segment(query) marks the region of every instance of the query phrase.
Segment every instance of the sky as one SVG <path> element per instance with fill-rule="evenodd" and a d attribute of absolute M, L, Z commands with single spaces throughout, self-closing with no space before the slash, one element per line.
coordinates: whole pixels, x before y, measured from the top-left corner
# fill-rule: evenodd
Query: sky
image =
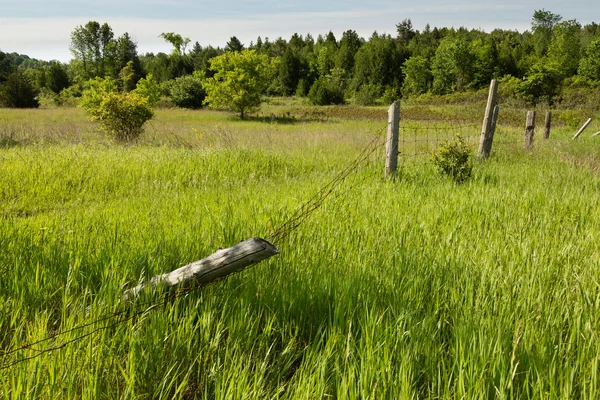
<path fill-rule="evenodd" d="M 273 40 L 279 37 L 288 39 L 295 33 L 301 34 L 324 35 L 332 31 L 338 39 L 345 30 L 355 30 L 361 37 L 368 38 L 374 31 L 396 35 L 396 24 L 407 18 L 411 20 L 415 29 L 422 30 L 428 22 L 433 27 L 462 27 L 480 29 L 489 32 L 496 28 L 522 31 L 530 29 L 533 11 L 543 9 L 562 15 L 564 20 L 575 19 L 583 25 L 592 22 L 600 23 L 600 7 L 597 0 L 478 0 L 420 0 L 416 1 L 394 0 L 311 0 L 282 2 L 273 0 L 230 0 L 226 2 L 197 0 L 0 0 L 0 50 L 9 53 L 15 52 L 43 60 L 69 61 L 72 57 L 69 50 L 71 32 L 79 25 L 84 25 L 91 20 L 110 24 L 116 37 L 128 32 L 137 44 L 139 54 L 150 52 L 171 52 L 171 46 L 158 36 L 163 32 L 174 32 L 190 38 L 192 44 L 197 41 L 203 46 L 210 45 L 224 47 L 231 36 L 235 36 L 247 46 L 259 36 Z"/>

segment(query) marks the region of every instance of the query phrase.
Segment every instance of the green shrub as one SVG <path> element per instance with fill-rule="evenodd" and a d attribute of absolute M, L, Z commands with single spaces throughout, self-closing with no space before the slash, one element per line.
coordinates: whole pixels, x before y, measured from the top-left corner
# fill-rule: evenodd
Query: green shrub
<path fill-rule="evenodd" d="M 433 161 L 439 171 L 444 175 L 450 176 L 455 182 L 460 183 L 464 182 L 470 178 L 472 174 L 471 152 L 468 146 L 466 145 L 461 137 L 457 136 L 455 140 L 447 140 L 438 148 L 433 157 Z"/>
<path fill-rule="evenodd" d="M 200 109 L 206 97 L 206 92 L 203 86 L 201 78 L 195 75 L 187 75 L 177 78 L 171 82 L 169 87 L 171 99 L 176 106 L 178 107 L 190 109 Z"/>
<path fill-rule="evenodd" d="M 381 99 L 385 105 L 389 105 L 393 103 L 401 98 L 401 94 L 399 90 L 395 87 L 391 86 L 388 86 L 384 91 L 381 97 Z"/>
<path fill-rule="evenodd" d="M 332 84 L 327 78 L 321 77 L 314 82 L 314 83 L 311 87 L 308 96 L 310 102 L 315 105 L 323 105 L 344 104 L 344 95 L 341 89 Z"/>
<path fill-rule="evenodd" d="M 151 73 L 149 73 L 146 78 L 141 78 L 137 83 L 136 88 L 134 92 L 143 97 L 146 98 L 151 106 L 155 105 L 160 101 L 161 97 L 161 92 L 160 88 L 158 84 Z"/>
<path fill-rule="evenodd" d="M 85 89 L 82 93 L 81 99 L 79 105 L 90 113 L 99 107 L 104 98 L 110 93 L 118 92 L 118 82 L 114 79 L 109 77 L 105 78 L 96 77 L 96 78 L 91 79 L 85 83 Z"/>
<path fill-rule="evenodd" d="M 143 130 L 143 124 L 154 116 L 152 109 L 147 99 L 133 92 L 127 93 L 113 93 L 108 94 L 103 98 L 98 107 L 89 110 L 93 120 L 99 121 L 103 130 L 118 140 L 123 141 L 130 141 L 139 137 Z"/>
<path fill-rule="evenodd" d="M 355 102 L 360 105 L 367 106 L 375 105 L 380 96 L 381 92 L 380 86 L 373 84 L 364 84 L 356 91 L 355 98 Z"/>

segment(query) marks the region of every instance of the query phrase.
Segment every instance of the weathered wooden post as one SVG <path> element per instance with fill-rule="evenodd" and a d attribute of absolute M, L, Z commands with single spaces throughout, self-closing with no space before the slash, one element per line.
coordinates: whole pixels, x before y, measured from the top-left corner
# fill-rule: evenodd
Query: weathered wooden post
<path fill-rule="evenodd" d="M 400 101 L 398 100 L 391 105 L 388 111 L 388 125 L 386 147 L 386 153 L 385 176 L 388 177 L 394 177 L 397 170 L 399 149 L 398 145 L 399 137 L 400 113 Z"/>
<path fill-rule="evenodd" d="M 545 120 L 544 139 L 548 140 L 550 136 L 551 124 L 552 113 L 549 111 L 546 113 Z"/>
<path fill-rule="evenodd" d="M 260 238 L 251 238 L 226 249 L 220 249 L 213 254 L 201 260 L 192 263 L 165 274 L 155 276 L 148 282 L 142 283 L 126 291 L 123 296 L 124 300 L 129 301 L 133 299 L 150 288 L 166 288 L 174 286 L 190 281 L 194 281 L 194 284 L 199 285 L 207 284 L 217 280 L 235 272 L 239 272 L 249 266 L 278 254 L 278 250 L 269 242 Z"/>
<path fill-rule="evenodd" d="M 524 139 L 524 145 L 525 149 L 530 151 L 533 150 L 534 133 L 536 112 L 534 111 L 528 111 L 526 121 L 526 127 Z"/>
<path fill-rule="evenodd" d="M 577 139 L 589 125 L 591 123 L 592 119 L 593 118 L 589 118 L 584 124 L 578 131 L 574 136 L 572 139 L 573 140 Z"/>
<path fill-rule="evenodd" d="M 495 79 L 491 81 L 489 92 L 488 100 L 483 121 L 478 152 L 478 158 L 484 158 L 488 157 L 491 151 L 493 141 L 494 131 L 499 109 L 496 104 L 497 100 L 497 93 L 498 85 Z M 496 113 L 494 118 L 494 112 Z"/>

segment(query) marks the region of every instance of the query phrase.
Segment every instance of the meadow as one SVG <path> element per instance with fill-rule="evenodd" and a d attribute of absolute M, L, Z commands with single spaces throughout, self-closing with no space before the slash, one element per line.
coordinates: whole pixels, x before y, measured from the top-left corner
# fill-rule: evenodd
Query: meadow
<path fill-rule="evenodd" d="M 474 161 L 473 178 L 460 185 L 437 173 L 429 155 L 440 141 L 460 133 L 476 149 L 485 103 L 403 105 L 401 166 L 396 180 L 383 179 L 384 148 L 370 154 L 300 226 L 275 242 L 280 254 L 223 281 L 162 302 L 160 297 L 128 307 L 121 300 L 123 290 L 159 273 L 169 271 L 250 237 L 268 238 L 376 139 L 385 140 L 386 107 L 312 107 L 277 99 L 247 121 L 216 111 L 159 110 L 139 142 L 119 145 L 104 137 L 80 109 L 0 110 L 0 399 L 312 399 L 597 398 L 600 394 L 600 207 L 600 139 L 589 136 L 600 129 L 598 112 L 588 132 L 572 143 L 571 136 L 588 114 L 569 110 L 556 111 L 551 140 L 542 141 L 539 115 L 534 152 L 523 151 L 524 109 L 507 105 L 502 109 L 491 158 Z"/>

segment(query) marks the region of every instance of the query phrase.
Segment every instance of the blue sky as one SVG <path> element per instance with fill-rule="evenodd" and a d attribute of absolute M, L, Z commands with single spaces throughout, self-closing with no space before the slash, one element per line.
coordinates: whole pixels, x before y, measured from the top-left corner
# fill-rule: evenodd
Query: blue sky
<path fill-rule="evenodd" d="M 600 7 L 597 0 L 575 0 L 568 2 L 561 0 L 479 0 L 425 0 L 415 1 L 391 0 L 351 1 L 331 0 L 280 1 L 236 0 L 223 1 L 159 0 L 56 0 L 0 0 L 0 51 L 26 54 L 39 59 L 68 61 L 71 57 L 69 52 L 70 34 L 74 28 L 91 20 L 110 24 L 117 37 L 126 31 L 137 41 L 139 52 L 170 52 L 170 46 L 157 36 L 162 32 L 177 32 L 203 45 L 224 46 L 229 37 L 236 35 L 246 45 L 258 37 L 274 39 L 280 36 L 287 39 L 294 33 L 302 34 L 311 33 L 314 37 L 332 31 L 339 38 L 344 30 L 352 29 L 367 39 L 373 31 L 395 34 L 395 24 L 409 17 L 415 28 L 421 30 L 427 22 L 432 26 L 479 28 L 488 31 L 499 28 L 523 31 L 529 28 L 533 11 L 542 8 L 562 15 L 564 19 L 575 19 L 584 24 L 594 21 L 600 23 Z"/>

